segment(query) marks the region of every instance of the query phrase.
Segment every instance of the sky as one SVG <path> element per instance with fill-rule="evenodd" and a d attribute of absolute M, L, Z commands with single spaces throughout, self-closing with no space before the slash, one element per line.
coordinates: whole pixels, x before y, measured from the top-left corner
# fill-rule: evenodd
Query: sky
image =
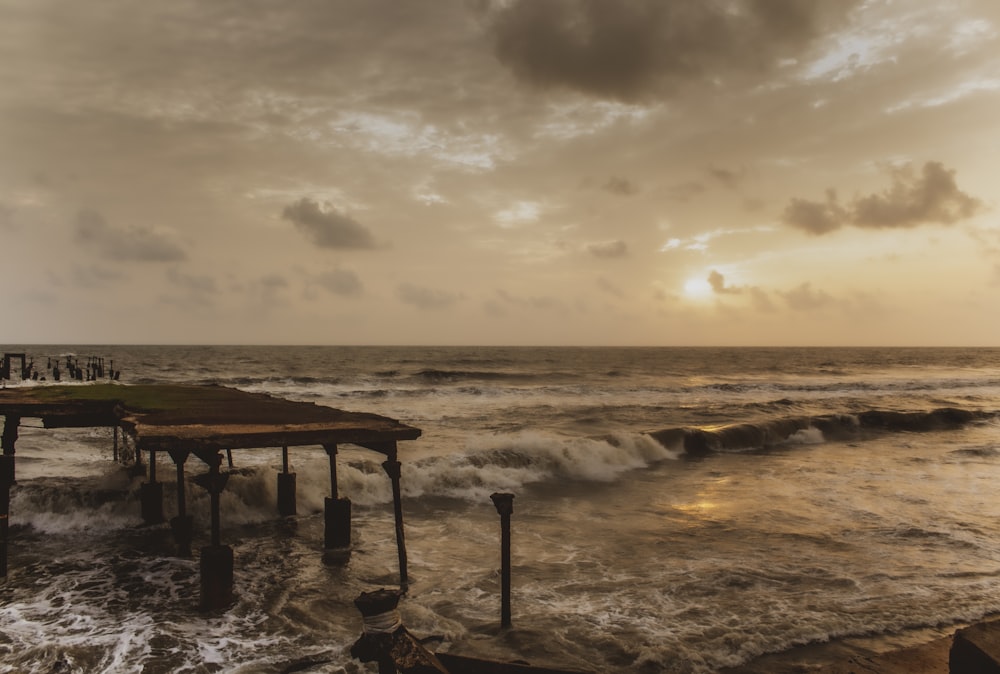
<path fill-rule="evenodd" d="M 0 0 L 0 332 L 7 344 L 255 344 L 1000 346 L 1000 218 L 995 191 L 1000 160 L 1000 4 L 993 0 L 239 0 L 144 2 L 131 0 Z"/>

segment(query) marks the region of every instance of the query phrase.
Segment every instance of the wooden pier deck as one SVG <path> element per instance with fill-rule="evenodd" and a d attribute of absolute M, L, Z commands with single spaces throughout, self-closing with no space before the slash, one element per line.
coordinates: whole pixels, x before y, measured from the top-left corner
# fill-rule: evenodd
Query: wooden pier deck
<path fill-rule="evenodd" d="M 348 499 L 339 497 L 337 486 L 337 446 L 350 443 L 385 455 L 383 466 L 392 483 L 401 590 L 407 587 L 406 555 L 400 494 L 400 469 L 397 442 L 419 438 L 421 430 L 380 415 L 345 411 L 305 402 L 299 402 L 217 386 L 169 385 L 130 385 L 108 384 L 26 386 L 0 389 L 0 415 L 4 416 L 0 461 L 0 578 L 7 576 L 10 491 L 15 484 L 15 447 L 21 418 L 39 418 L 45 428 L 114 427 L 116 456 L 119 428 L 133 441 L 138 464 L 147 453 L 148 480 L 141 485 L 140 498 L 143 519 L 152 525 L 163 521 L 163 489 L 156 476 L 157 453 L 166 453 L 173 461 L 177 476 L 177 516 L 170 520 L 180 555 L 191 556 L 192 517 L 187 514 L 184 473 L 186 460 L 193 455 L 208 465 L 208 472 L 193 479 L 211 494 L 212 544 L 201 549 L 202 609 L 211 610 L 227 607 L 232 601 L 233 551 L 220 540 L 219 496 L 229 476 L 222 468 L 223 453 L 238 449 L 281 448 L 284 468 L 278 475 L 278 514 L 286 516 L 295 514 L 295 474 L 288 471 L 288 448 L 320 444 L 329 456 L 332 496 L 326 499 L 324 550 L 342 552 L 350 550 L 351 507 Z"/>

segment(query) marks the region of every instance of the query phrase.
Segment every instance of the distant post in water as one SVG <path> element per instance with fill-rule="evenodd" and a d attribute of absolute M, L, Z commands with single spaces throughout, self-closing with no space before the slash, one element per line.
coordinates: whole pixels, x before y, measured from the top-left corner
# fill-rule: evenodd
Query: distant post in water
<path fill-rule="evenodd" d="M 513 503 L 514 495 L 509 493 L 495 493 L 490 496 L 501 518 L 501 628 L 508 628 L 512 626 L 511 613 L 511 548 L 510 521 L 513 510 Z"/>

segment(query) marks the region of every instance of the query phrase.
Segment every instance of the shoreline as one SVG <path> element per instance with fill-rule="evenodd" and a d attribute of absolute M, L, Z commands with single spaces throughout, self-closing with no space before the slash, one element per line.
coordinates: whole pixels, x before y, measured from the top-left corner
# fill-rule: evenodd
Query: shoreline
<path fill-rule="evenodd" d="M 956 623 L 952 625 L 918 629 L 901 633 L 864 637 L 847 637 L 795 647 L 781 652 L 764 654 L 745 664 L 719 670 L 718 674 L 861 674 L 949 674 L 949 656 L 955 633 L 959 630 L 972 626 L 1000 625 L 1000 614 L 991 614 L 977 621 Z"/>

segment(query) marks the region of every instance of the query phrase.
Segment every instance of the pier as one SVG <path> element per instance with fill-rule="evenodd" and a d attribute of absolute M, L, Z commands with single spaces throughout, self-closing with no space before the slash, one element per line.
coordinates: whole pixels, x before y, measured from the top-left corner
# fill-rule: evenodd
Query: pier
<path fill-rule="evenodd" d="M 198 460 L 208 469 L 191 480 L 210 494 L 211 544 L 200 549 L 201 609 L 224 610 L 233 600 L 233 550 L 222 542 L 219 498 L 226 485 L 233 451 L 281 451 L 283 469 L 277 476 L 277 511 L 284 517 L 295 513 L 295 474 L 289 471 L 289 450 L 309 446 L 321 447 L 330 459 L 331 496 L 325 499 L 324 557 L 342 558 L 351 546 L 351 502 L 339 495 L 337 481 L 337 447 L 348 443 L 384 455 L 383 468 L 391 482 L 401 592 L 408 590 L 407 564 L 400 491 L 401 470 L 397 443 L 418 438 L 422 431 L 384 416 L 353 412 L 215 386 L 167 385 L 129 385 L 98 383 L 90 385 L 51 385 L 0 389 L 0 414 L 5 418 L 0 443 L 0 578 L 7 577 L 9 536 L 11 490 L 16 484 L 16 445 L 21 419 L 40 419 L 44 428 L 115 428 L 115 455 L 119 429 L 133 442 L 137 466 L 146 458 L 147 478 L 140 488 L 140 511 L 146 524 L 163 523 L 163 487 L 157 476 L 158 456 L 167 455 L 174 464 L 177 483 L 177 516 L 170 521 L 179 556 L 192 556 L 193 518 L 187 511 L 185 473 L 190 457 Z M 224 469 L 223 456 L 230 459 Z"/>

